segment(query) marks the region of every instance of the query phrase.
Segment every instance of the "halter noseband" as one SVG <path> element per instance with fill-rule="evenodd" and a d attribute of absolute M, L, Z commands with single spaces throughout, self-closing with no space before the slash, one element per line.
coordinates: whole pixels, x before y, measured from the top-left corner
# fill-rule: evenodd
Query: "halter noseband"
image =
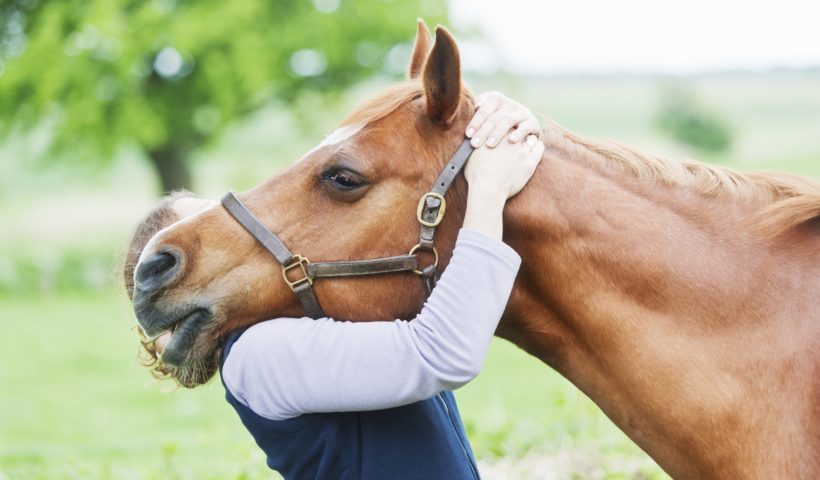
<path fill-rule="evenodd" d="M 233 191 L 229 191 L 221 200 L 221 204 L 236 221 L 243 227 L 266 249 L 271 253 L 282 267 L 283 278 L 302 304 L 307 315 L 313 318 L 319 318 L 325 316 L 312 287 L 315 278 L 373 275 L 379 274 L 410 271 L 421 276 L 429 295 L 437 280 L 438 253 L 433 244 L 435 230 L 442 220 L 446 209 L 445 195 L 458 175 L 466 164 L 473 150 L 468 138 L 461 145 L 438 176 L 431 190 L 422 196 L 417 207 L 417 219 L 421 225 L 418 244 L 411 248 L 408 254 L 364 260 L 321 262 L 311 263 L 305 256 L 291 253 L 281 240 L 269 230 L 242 204 Z M 432 253 L 434 259 L 433 263 L 422 268 L 419 264 L 417 254 L 420 250 Z M 295 274 L 301 274 L 294 279 L 290 277 Z"/>

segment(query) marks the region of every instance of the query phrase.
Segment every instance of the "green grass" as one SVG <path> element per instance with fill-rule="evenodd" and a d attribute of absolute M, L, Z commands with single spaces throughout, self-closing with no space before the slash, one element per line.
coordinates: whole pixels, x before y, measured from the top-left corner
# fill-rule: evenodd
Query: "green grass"
<path fill-rule="evenodd" d="M 262 478 L 265 474 L 264 463 L 232 409 L 224 401 L 222 387 L 217 381 L 193 391 L 172 391 L 172 385 L 155 382 L 136 360 L 137 349 L 136 334 L 130 330 L 133 321 L 126 302 L 112 300 L 113 294 L 0 299 L 0 348 L 6 360 L 0 366 L 0 382 L 4 386 L 0 411 L 0 471 L 12 478 L 236 478 Z"/>
<path fill-rule="evenodd" d="M 4 385 L 0 410 L 0 473 L 14 479 L 94 478 L 158 478 L 235 479 L 270 478 L 262 456 L 224 398 L 221 384 L 217 380 L 194 390 L 175 390 L 167 383 L 156 383 L 136 361 L 137 345 L 129 305 L 109 294 L 0 298 L 0 348 L 6 360 L 0 364 L 0 384 Z M 533 448 L 547 452 L 588 449 L 619 457 L 642 457 L 641 452 L 625 438 L 588 399 L 546 366 L 507 343 L 497 339 L 482 376 L 456 394 L 477 456 L 491 462 L 495 457 L 518 456 Z M 640 471 L 658 474 L 649 464 Z"/>

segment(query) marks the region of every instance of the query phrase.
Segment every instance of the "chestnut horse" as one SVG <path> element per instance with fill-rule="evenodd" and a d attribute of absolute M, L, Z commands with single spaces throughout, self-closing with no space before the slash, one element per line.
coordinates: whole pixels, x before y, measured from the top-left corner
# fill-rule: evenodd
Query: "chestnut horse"
<path fill-rule="evenodd" d="M 620 143 L 587 140 L 551 124 L 544 130 L 545 156 L 529 185 L 505 209 L 504 240 L 523 256 L 523 264 L 497 334 L 544 361 L 586 393 L 618 426 L 675 478 L 820 478 L 820 182 L 786 174 L 742 174 L 727 169 L 647 155 Z M 473 98 L 461 83 L 458 47 L 445 29 L 438 27 L 434 43 L 421 22 L 406 82 L 390 88 L 352 113 L 332 135 L 286 170 L 238 197 L 289 248 L 316 261 L 372 258 L 406 253 L 417 241 L 416 203 L 464 138 L 462 134 L 474 111 Z M 280 265 L 219 205 L 160 232 L 143 250 L 141 263 L 164 255 L 163 265 L 138 280 L 133 304 L 140 324 L 152 336 L 173 327 L 175 336 L 165 353 L 179 383 L 190 387 L 207 381 L 216 369 L 220 342 L 230 332 L 270 317 L 302 315 L 301 307 L 283 280 Z M 421 280 L 408 272 L 367 277 L 317 280 L 314 289 L 326 312 L 336 318 L 363 321 L 414 317 L 426 297 Z M 465 209 L 466 182 L 460 177 L 447 195 L 448 211 L 435 236 L 443 267 L 447 265 Z"/>

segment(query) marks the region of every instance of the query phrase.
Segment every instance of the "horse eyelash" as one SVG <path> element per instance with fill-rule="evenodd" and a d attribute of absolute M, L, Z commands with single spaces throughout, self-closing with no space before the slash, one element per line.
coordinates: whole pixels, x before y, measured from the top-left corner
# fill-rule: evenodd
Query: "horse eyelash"
<path fill-rule="evenodd" d="M 356 178 L 360 181 L 360 185 L 359 185 L 350 189 L 358 188 L 362 187 L 368 184 L 367 179 L 362 175 L 354 170 L 346 167 L 338 166 L 333 166 L 323 171 L 320 175 L 320 178 L 324 181 L 330 180 L 332 176 L 341 173 L 346 173 Z"/>

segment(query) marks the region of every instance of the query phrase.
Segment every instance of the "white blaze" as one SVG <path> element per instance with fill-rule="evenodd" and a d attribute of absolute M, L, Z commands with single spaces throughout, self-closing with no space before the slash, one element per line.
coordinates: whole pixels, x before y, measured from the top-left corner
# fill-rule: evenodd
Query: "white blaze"
<path fill-rule="evenodd" d="M 303 156 L 299 161 L 309 156 L 317 150 L 323 147 L 340 144 L 357 133 L 362 129 L 363 125 L 347 125 L 337 129 L 329 135 L 319 144 Z"/>

